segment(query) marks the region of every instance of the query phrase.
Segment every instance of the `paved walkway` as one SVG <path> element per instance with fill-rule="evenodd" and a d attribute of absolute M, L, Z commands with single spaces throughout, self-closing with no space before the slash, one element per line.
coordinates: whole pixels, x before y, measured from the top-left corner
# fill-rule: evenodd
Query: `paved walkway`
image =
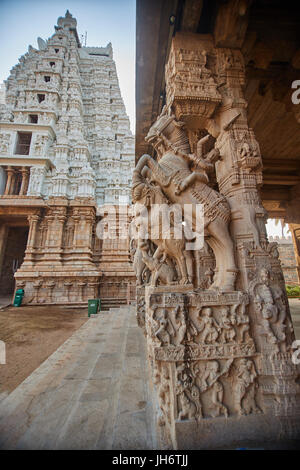
<path fill-rule="evenodd" d="M 101 313 L 97 318 L 91 318 L 19 386 L 6 398 L 0 404 L 0 449 L 151 449 L 154 445 L 152 404 L 149 399 L 145 353 L 145 341 L 141 331 L 136 323 L 134 307 L 124 307 Z"/>

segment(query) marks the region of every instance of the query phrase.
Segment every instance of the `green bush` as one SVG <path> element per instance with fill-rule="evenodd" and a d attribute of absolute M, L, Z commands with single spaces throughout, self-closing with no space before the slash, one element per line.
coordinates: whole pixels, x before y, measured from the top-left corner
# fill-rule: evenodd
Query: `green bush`
<path fill-rule="evenodd" d="M 300 286 L 294 286 L 286 285 L 286 291 L 288 296 L 291 297 L 299 297 L 300 295 Z"/>

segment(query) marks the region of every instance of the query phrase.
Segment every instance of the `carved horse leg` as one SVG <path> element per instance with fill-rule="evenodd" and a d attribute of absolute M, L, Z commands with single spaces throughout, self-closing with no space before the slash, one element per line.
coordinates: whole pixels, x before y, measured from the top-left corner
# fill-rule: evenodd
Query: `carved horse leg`
<path fill-rule="evenodd" d="M 237 271 L 234 259 L 234 248 L 232 240 L 230 236 L 226 222 L 221 219 L 216 219 L 207 226 L 207 229 L 212 238 L 208 243 L 210 244 L 214 252 L 216 260 L 217 278 L 211 287 L 218 287 L 224 291 L 234 290 L 235 276 Z"/>
<path fill-rule="evenodd" d="M 208 245 L 211 247 L 215 256 L 216 262 L 216 269 L 215 274 L 213 280 L 213 282 L 209 288 L 209 290 L 218 289 L 221 287 L 221 283 L 222 279 L 221 280 L 222 273 L 218 268 L 219 263 L 218 265 L 220 259 L 221 259 L 222 254 L 220 250 L 219 246 L 215 239 L 211 237 L 211 238 L 207 240 Z"/>
<path fill-rule="evenodd" d="M 177 256 L 176 258 L 177 264 L 178 262 L 179 269 L 181 276 L 181 278 L 179 282 L 181 284 L 188 284 L 189 282 L 188 276 L 187 273 L 186 260 L 182 252 L 181 255 Z"/>
<path fill-rule="evenodd" d="M 190 283 L 194 282 L 193 281 L 193 268 L 194 260 L 193 256 L 191 252 L 187 250 L 184 251 L 185 261 L 186 259 L 187 274 L 189 282 Z"/>

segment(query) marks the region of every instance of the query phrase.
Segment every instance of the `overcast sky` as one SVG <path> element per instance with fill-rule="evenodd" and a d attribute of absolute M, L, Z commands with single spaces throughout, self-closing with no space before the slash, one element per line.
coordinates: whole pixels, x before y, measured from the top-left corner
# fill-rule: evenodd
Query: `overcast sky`
<path fill-rule="evenodd" d="M 10 69 L 17 63 L 20 56 L 27 52 L 29 44 L 37 48 L 37 36 L 47 39 L 52 35 L 59 16 L 64 16 L 67 9 L 77 20 L 77 29 L 79 37 L 87 31 L 87 46 L 104 46 L 108 43 L 112 42 L 114 58 L 116 64 L 121 92 L 130 120 L 132 130 L 134 133 L 135 119 L 135 0 L 5 0 L 0 0 L 0 83 L 8 77 Z"/>

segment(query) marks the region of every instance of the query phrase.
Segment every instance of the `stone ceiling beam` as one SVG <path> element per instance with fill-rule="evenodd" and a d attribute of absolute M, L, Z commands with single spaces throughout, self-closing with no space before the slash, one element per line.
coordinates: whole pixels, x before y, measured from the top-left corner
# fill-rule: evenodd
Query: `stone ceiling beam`
<path fill-rule="evenodd" d="M 181 31 L 195 33 L 197 30 L 201 15 L 203 6 L 203 0 L 186 0 L 184 6 L 181 24 Z"/>
<path fill-rule="evenodd" d="M 145 143 L 144 138 L 147 133 L 149 128 L 158 115 L 162 103 L 164 87 L 164 66 L 167 59 L 168 52 L 175 25 L 170 19 L 173 15 L 176 19 L 176 15 L 178 4 L 178 0 L 154 0 L 150 2 L 147 0 L 140 0 L 137 2 L 136 25 L 136 136 L 136 158 L 138 158 L 144 153 L 149 152 L 148 144 Z"/>
<path fill-rule="evenodd" d="M 230 0 L 220 4 L 218 10 L 214 28 L 214 34 L 215 44 L 217 47 L 240 48 L 244 41 L 248 25 L 249 12 L 252 0 Z"/>
<path fill-rule="evenodd" d="M 264 185 L 276 185 L 280 186 L 281 185 L 285 185 L 292 186 L 298 184 L 300 181 L 300 176 L 298 175 L 269 175 L 264 174 L 263 181 L 264 179 Z"/>

